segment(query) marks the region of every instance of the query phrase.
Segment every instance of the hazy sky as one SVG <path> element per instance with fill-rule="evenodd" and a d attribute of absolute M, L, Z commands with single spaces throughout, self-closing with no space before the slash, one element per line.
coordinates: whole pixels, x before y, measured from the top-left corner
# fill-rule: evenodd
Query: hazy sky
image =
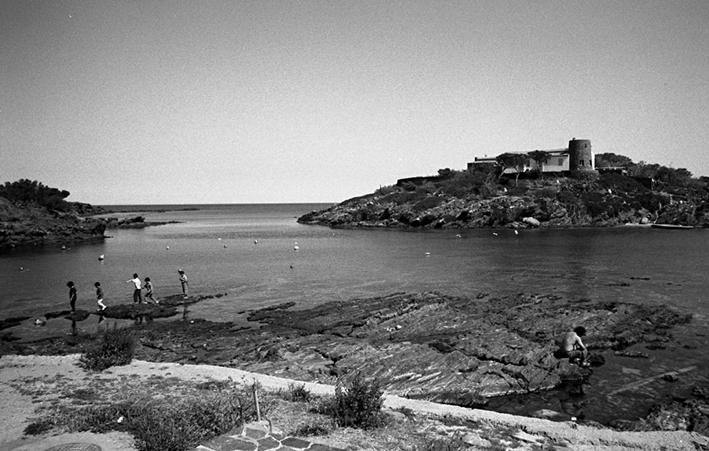
<path fill-rule="evenodd" d="M 72 192 L 69 200 L 98 204 L 178 203 L 338 202 L 395 183 L 398 178 L 434 174 L 441 168 L 463 169 L 475 156 L 565 147 L 571 137 L 590 139 L 595 153 L 612 152 L 653 163 L 690 170 L 695 176 L 709 175 L 709 150 L 705 144 L 709 123 L 709 2 L 705 0 L 477 1 L 286 1 L 0 0 L 0 183 L 26 178 Z"/>

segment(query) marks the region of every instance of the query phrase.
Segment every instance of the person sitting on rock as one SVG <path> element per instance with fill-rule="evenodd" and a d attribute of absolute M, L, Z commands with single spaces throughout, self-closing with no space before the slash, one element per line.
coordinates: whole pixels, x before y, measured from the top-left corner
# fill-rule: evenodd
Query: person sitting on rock
<path fill-rule="evenodd" d="M 566 332 L 558 343 L 559 348 L 555 354 L 556 358 L 568 358 L 570 363 L 574 363 L 585 368 L 590 365 L 587 361 L 588 353 L 586 346 L 582 342 L 581 337 L 586 335 L 586 328 L 579 326 L 572 331 Z"/>

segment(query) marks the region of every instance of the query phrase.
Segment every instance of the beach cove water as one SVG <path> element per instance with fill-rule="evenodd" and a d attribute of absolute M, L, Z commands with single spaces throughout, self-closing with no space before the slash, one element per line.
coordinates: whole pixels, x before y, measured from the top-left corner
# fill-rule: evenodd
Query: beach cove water
<path fill-rule="evenodd" d="M 149 221 L 180 221 L 173 224 L 137 229 L 106 231 L 112 237 L 100 243 L 74 245 L 65 250 L 49 247 L 4 251 L 0 255 L 0 318 L 38 315 L 68 308 L 67 281 L 73 280 L 79 289 L 78 308 L 95 309 L 94 282 L 101 281 L 107 305 L 130 302 L 133 288 L 129 281 L 134 273 L 152 280 L 157 297 L 180 292 L 177 268 L 186 270 L 192 294 L 228 293 L 225 297 L 204 301 L 190 307 L 190 315 L 215 321 L 244 321 L 243 311 L 294 301 L 299 309 L 330 301 L 385 295 L 395 292 L 437 291 L 450 295 L 473 297 L 483 292 L 495 296 L 520 293 L 551 293 L 570 299 L 612 300 L 669 306 L 694 316 L 691 325 L 673 331 L 683 345 L 652 352 L 650 359 L 629 359 L 606 354 L 607 364 L 595 370 L 583 401 L 547 393 L 540 396 L 497 400 L 494 409 L 522 414 L 540 408 L 572 410 L 583 407 L 587 418 L 634 417 L 669 393 L 689 392 L 692 383 L 707 382 L 709 318 L 709 230 L 659 230 L 646 227 L 522 230 L 517 235 L 512 229 L 482 230 L 343 230 L 297 224 L 296 218 L 312 210 L 328 207 L 322 204 L 110 206 L 116 213 L 107 216 L 143 216 Z M 646 384 L 642 388 L 606 396 L 623 385 L 668 371 L 693 367 L 670 387 L 662 380 Z M 17 334 L 32 328 L 32 319 L 12 331 Z M 79 324 L 79 330 L 91 332 L 96 324 Z M 68 325 L 54 321 L 47 331 Z"/>

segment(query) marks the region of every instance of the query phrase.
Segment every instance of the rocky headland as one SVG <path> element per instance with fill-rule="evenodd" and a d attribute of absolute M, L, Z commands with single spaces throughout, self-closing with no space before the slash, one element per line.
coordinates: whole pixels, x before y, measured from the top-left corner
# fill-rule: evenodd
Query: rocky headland
<path fill-rule="evenodd" d="M 77 204 L 75 208 L 68 211 L 53 210 L 44 206 L 33 204 L 27 204 L 20 207 L 0 196 L 0 248 L 10 248 L 18 246 L 52 244 L 62 245 L 84 241 L 103 240 L 107 224 L 101 220 L 89 217 L 97 210 L 87 204 Z"/>
<path fill-rule="evenodd" d="M 30 202 L 19 206 L 5 198 L 0 197 L 0 249 L 8 249 L 17 247 L 47 245 L 57 245 L 62 246 L 82 242 L 99 241 L 108 237 L 104 234 L 108 229 L 137 228 L 166 224 L 167 222 L 146 221 L 143 216 L 121 217 L 97 217 L 97 215 L 104 215 L 109 212 L 103 208 L 83 203 L 64 203 L 61 210 L 56 209 Z"/>
<path fill-rule="evenodd" d="M 568 178 L 520 180 L 517 185 L 504 179 L 494 183 L 487 179 L 484 183 L 479 175 L 465 171 L 440 177 L 420 178 L 417 183 L 407 182 L 379 189 L 374 193 L 351 199 L 324 210 L 311 212 L 299 218 L 298 223 L 322 225 L 335 228 L 356 227 L 449 229 L 508 227 L 519 228 L 556 227 L 604 227 L 628 224 L 666 224 L 690 226 L 700 228 L 709 227 L 709 192 L 705 189 L 652 190 L 631 178 L 616 174 L 586 176 L 583 180 Z"/>

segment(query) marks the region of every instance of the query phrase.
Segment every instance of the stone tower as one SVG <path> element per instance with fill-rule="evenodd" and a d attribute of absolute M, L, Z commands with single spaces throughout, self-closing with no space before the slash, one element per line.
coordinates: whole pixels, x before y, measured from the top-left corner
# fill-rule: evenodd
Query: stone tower
<path fill-rule="evenodd" d="M 569 155 L 569 171 L 595 171 L 594 161 L 594 157 L 590 140 L 573 138 L 573 139 L 569 141 L 568 149 Z"/>

